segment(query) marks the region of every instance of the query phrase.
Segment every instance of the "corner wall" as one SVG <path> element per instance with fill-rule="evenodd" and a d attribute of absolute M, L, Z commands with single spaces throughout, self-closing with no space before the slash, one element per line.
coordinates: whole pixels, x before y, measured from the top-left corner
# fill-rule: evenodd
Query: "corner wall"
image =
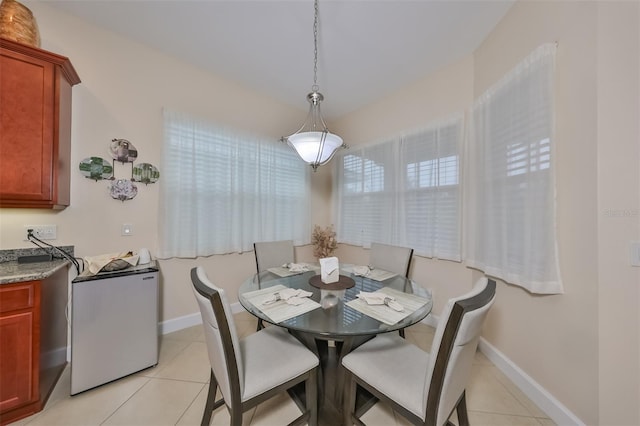
<path fill-rule="evenodd" d="M 640 322 L 638 318 L 640 269 L 629 266 L 629 241 L 640 239 L 639 121 L 638 16 L 638 2 L 608 2 L 518 1 L 472 56 L 344 118 L 332 126 L 351 144 L 375 142 L 378 134 L 386 136 L 419 126 L 456 111 L 469 108 L 475 98 L 496 82 L 539 45 L 554 41 L 558 43 L 556 67 L 556 119 L 557 227 L 560 263 L 565 295 L 534 296 L 517 286 L 499 283 L 497 300 L 485 326 L 484 335 L 487 342 L 505 356 L 560 403 L 567 414 L 563 419 L 576 419 L 587 424 L 620 425 L 640 424 L 637 402 L 640 398 Z M 439 313 L 446 298 L 468 289 L 478 275 L 461 264 L 417 257 L 410 276 L 419 283 L 434 290 L 434 314 Z M 366 259 L 366 252 L 356 247 L 345 246 L 340 249 L 343 256 Z M 612 217 L 611 211 L 632 212 L 626 217 Z"/>

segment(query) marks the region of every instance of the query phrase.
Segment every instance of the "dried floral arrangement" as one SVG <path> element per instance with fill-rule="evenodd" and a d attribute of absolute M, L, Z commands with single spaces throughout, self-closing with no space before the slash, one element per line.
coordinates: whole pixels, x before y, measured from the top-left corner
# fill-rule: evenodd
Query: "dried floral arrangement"
<path fill-rule="evenodd" d="M 324 229 L 317 225 L 315 225 L 312 234 L 312 242 L 314 249 L 313 253 L 316 258 L 325 258 L 331 256 L 337 247 L 337 243 L 336 234 L 332 226 L 329 226 Z"/>

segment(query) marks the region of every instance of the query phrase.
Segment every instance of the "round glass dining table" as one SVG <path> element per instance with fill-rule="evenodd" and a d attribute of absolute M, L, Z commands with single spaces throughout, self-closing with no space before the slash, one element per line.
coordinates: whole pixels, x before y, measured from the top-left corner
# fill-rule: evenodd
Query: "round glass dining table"
<path fill-rule="evenodd" d="M 290 330 L 308 334 L 320 339 L 342 341 L 355 337 L 368 336 L 394 331 L 408 327 L 422 320 L 432 311 L 432 301 L 430 292 L 404 276 L 395 275 L 383 281 L 377 281 L 368 277 L 354 275 L 349 265 L 341 265 L 340 275 L 353 279 L 353 286 L 342 290 L 330 290 L 312 285 L 309 281 L 319 273 L 319 269 L 288 276 L 281 276 L 268 270 L 254 275 L 243 282 L 238 293 L 240 303 L 249 312 L 266 322 L 277 324 Z M 422 298 L 424 304 L 394 324 L 385 323 L 351 307 L 349 302 L 355 300 L 360 292 L 375 292 L 384 288 L 395 290 L 407 295 L 412 295 Z M 247 295 L 276 286 L 282 286 L 293 289 L 299 289 L 313 293 L 309 298 L 321 305 L 317 308 L 277 323 L 264 312 L 259 305 L 254 304 Z"/>
<path fill-rule="evenodd" d="M 319 426 L 341 424 L 341 416 L 344 374 L 340 366 L 341 358 L 359 345 L 381 333 L 392 332 L 408 327 L 422 320 L 432 311 L 431 293 L 406 277 L 387 273 L 384 280 L 378 281 L 366 276 L 355 276 L 351 265 L 340 265 L 340 282 L 347 282 L 350 288 L 330 290 L 319 280 L 319 267 L 304 273 L 287 276 L 283 268 L 275 268 L 256 274 L 243 282 L 238 293 L 240 303 L 248 311 L 264 321 L 286 328 L 318 356 L 321 362 L 322 378 L 319 382 L 320 407 L 319 414 Z M 313 305 L 307 310 L 289 318 L 277 321 L 268 315 L 268 307 L 277 303 L 284 309 L 289 309 L 283 300 L 272 300 L 265 304 L 266 299 L 285 289 L 300 289 L 312 294 L 308 297 L 316 303 L 306 302 Z M 385 317 L 375 318 L 364 312 L 367 308 L 357 296 L 361 292 L 381 292 L 395 296 L 394 300 L 405 302 L 404 313 L 398 313 L 389 306 L 377 306 L 377 310 L 399 320 L 395 321 Z M 360 414 L 371 407 L 376 400 L 369 394 L 360 393 L 356 401 Z M 303 399 L 299 391 L 290 394 L 301 408 Z"/>

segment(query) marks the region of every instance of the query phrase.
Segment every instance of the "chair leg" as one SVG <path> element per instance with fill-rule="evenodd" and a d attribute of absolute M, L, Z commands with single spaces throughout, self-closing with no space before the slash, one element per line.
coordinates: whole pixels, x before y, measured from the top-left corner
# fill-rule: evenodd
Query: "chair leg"
<path fill-rule="evenodd" d="M 264 325 L 262 319 L 258 319 L 257 326 L 256 332 L 257 331 L 259 331 L 264 328 Z"/>
<path fill-rule="evenodd" d="M 213 411 L 223 403 L 222 399 L 216 402 L 215 398 L 217 390 L 217 381 L 214 375 L 212 369 L 210 375 L 210 380 L 206 403 L 201 423 L 201 426 L 209 426 L 209 425 Z"/>
<path fill-rule="evenodd" d="M 229 411 L 230 411 L 230 421 L 229 425 L 232 426 L 242 426 L 243 419 L 243 415 L 242 408 L 240 407 L 231 407 Z"/>
<path fill-rule="evenodd" d="M 350 371 L 346 370 L 346 368 L 343 368 L 344 372 L 344 382 L 345 384 L 343 398 L 343 425 L 346 426 L 353 425 L 353 421 L 352 416 L 354 415 L 355 409 L 356 390 L 357 386 L 355 379 Z"/>
<path fill-rule="evenodd" d="M 400 329 L 399 332 L 399 336 L 403 338 L 405 338 L 405 331 L 404 329 Z"/>
<path fill-rule="evenodd" d="M 314 369 L 310 372 L 310 376 L 307 380 L 305 384 L 306 403 L 306 407 L 309 414 L 308 426 L 317 426 L 318 412 L 318 375 L 319 367 Z"/>
<path fill-rule="evenodd" d="M 463 393 L 456 407 L 457 416 L 458 418 L 458 422 L 459 426 L 469 426 L 469 422 L 466 404 L 465 390 Z"/>

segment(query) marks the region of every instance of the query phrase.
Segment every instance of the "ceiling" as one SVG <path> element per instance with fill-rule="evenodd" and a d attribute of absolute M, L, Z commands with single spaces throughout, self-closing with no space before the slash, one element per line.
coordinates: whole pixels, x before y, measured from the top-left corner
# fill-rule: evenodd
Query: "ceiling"
<path fill-rule="evenodd" d="M 313 18 L 314 8 L 312 0 L 91 0 L 47 0 L 48 5 L 78 16 L 92 23 L 191 63 L 305 111 L 308 107 L 306 96 L 313 84 Z M 515 0 L 322 0 L 319 5 L 318 62 L 318 86 L 324 95 L 323 114 L 328 120 L 342 116 L 473 52 L 504 15 Z"/>

